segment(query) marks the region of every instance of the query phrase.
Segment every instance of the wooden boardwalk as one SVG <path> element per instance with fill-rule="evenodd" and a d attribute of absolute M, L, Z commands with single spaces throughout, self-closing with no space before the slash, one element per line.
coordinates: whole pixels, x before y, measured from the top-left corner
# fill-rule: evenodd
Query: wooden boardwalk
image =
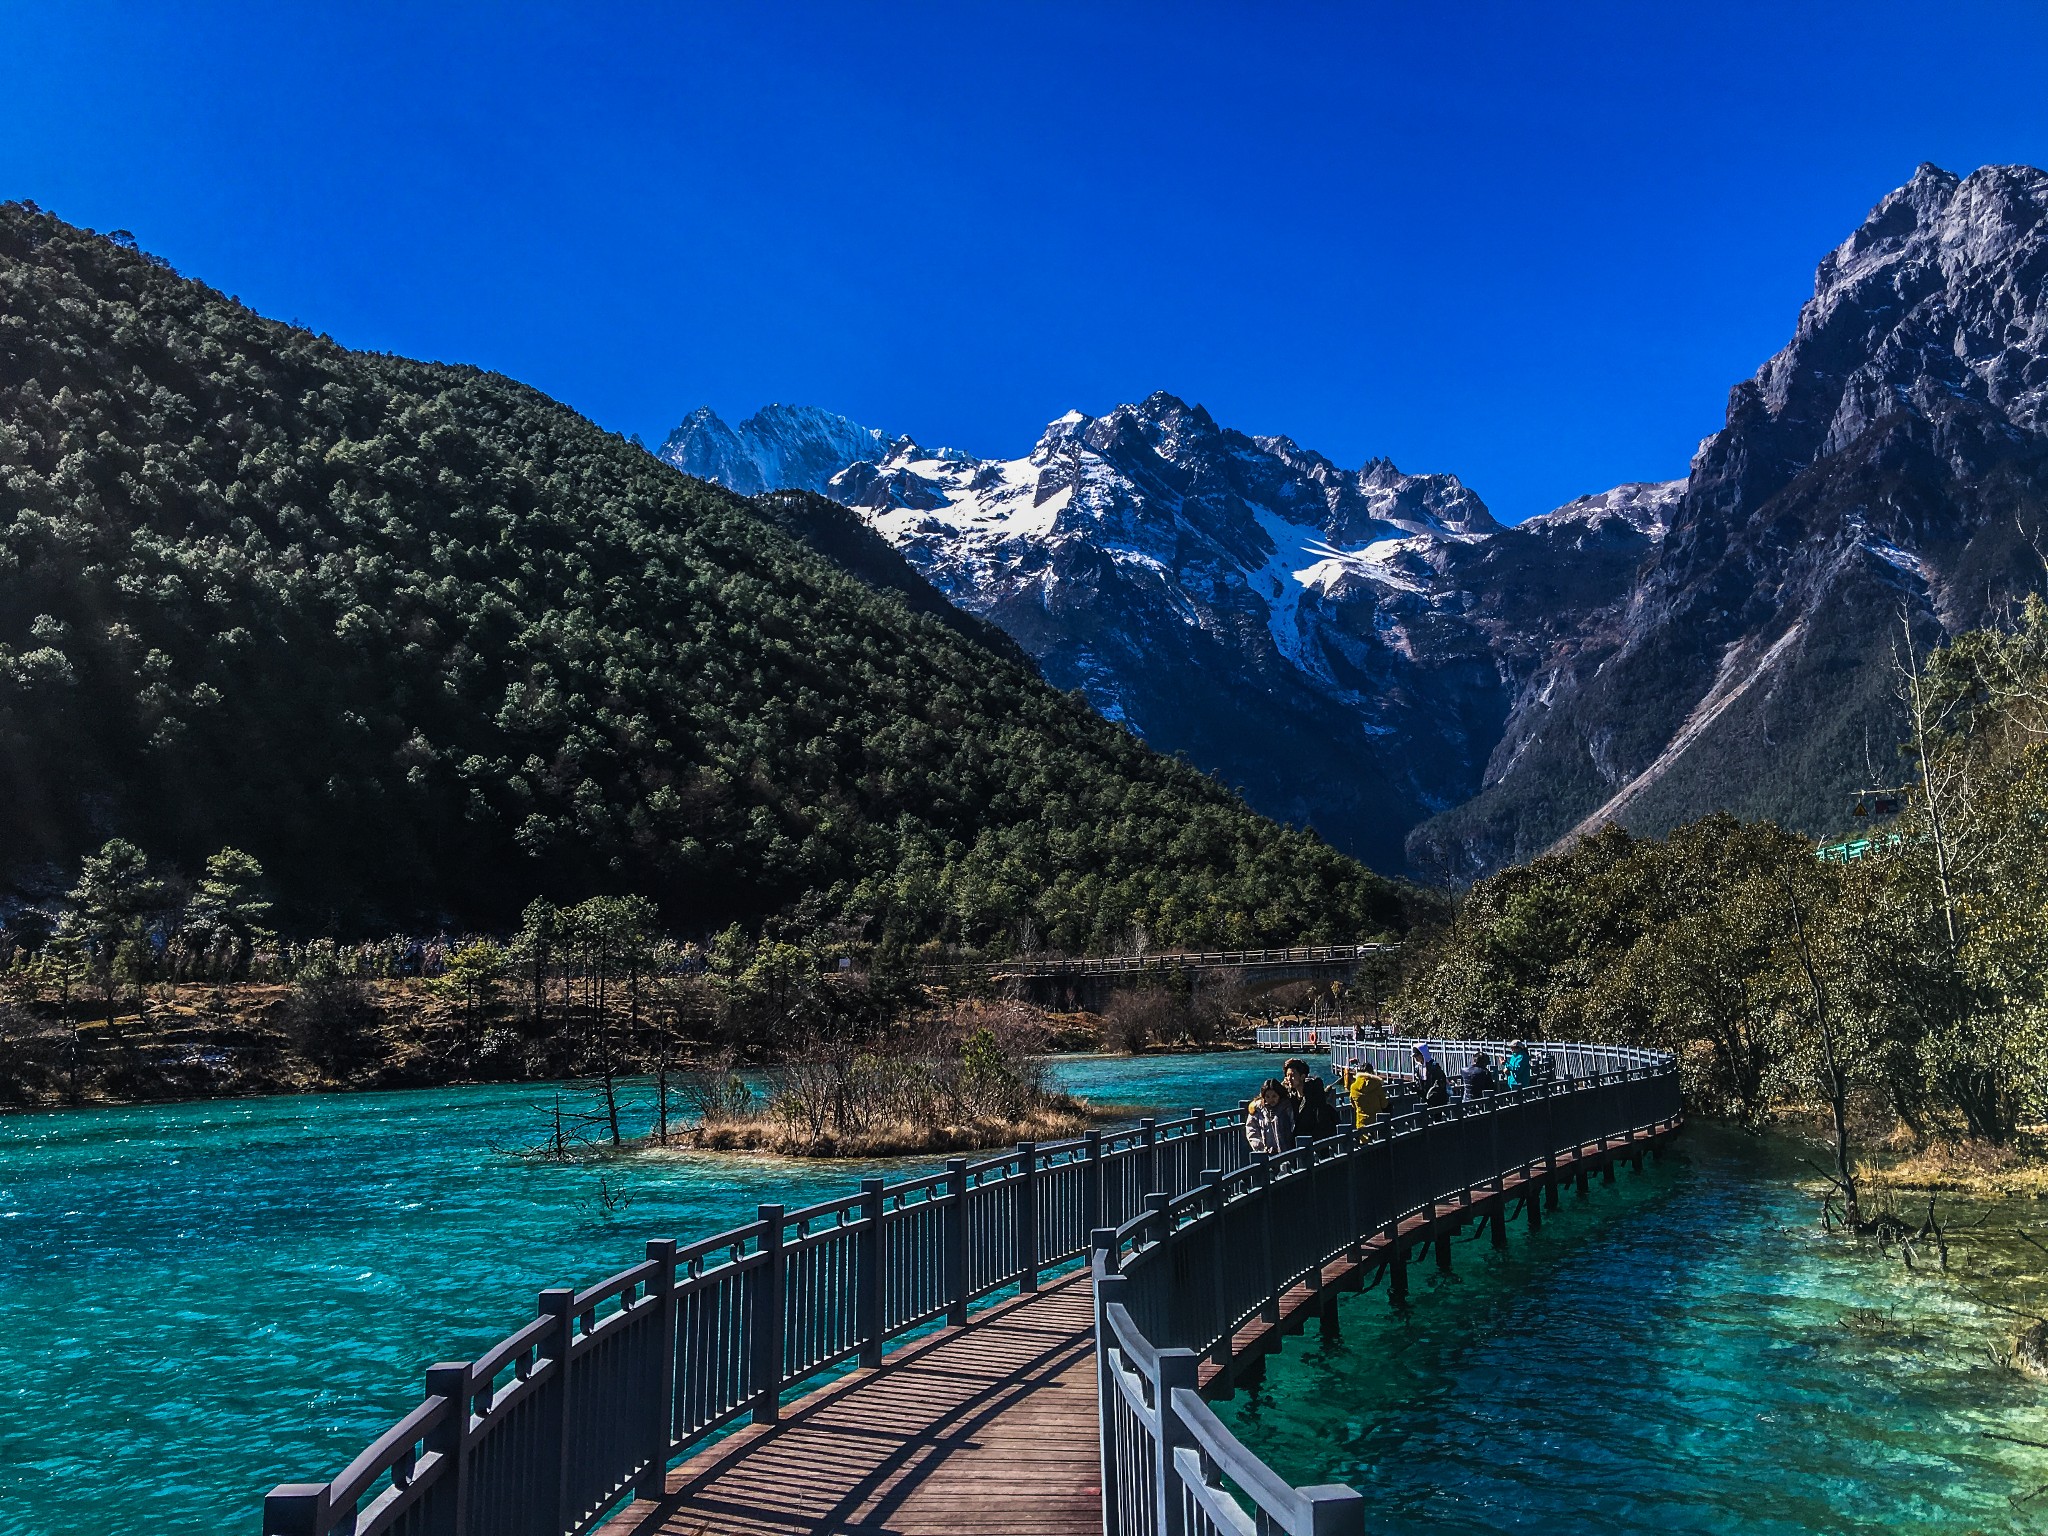
<path fill-rule="evenodd" d="M 874 1370 L 861 1371 L 789 1407 L 779 1424 L 746 1428 L 669 1473 L 667 1500 L 637 1502 L 605 1528 L 604 1536 L 789 1536 L 847 1532 L 916 1536 L 1080 1536 L 1100 1530 L 1100 1474 L 1090 1288 L 1085 1272 L 1074 1272 L 1032 1296 L 1021 1297 L 899 1349 Z"/>
<path fill-rule="evenodd" d="M 606 1526 L 600 1536 L 818 1536 L 839 1532 L 886 1536 L 1088 1536 L 1100 1530 L 1100 1473 L 1091 1291 L 1085 1270 L 906 1345 L 873 1370 L 858 1371 L 788 1407 L 780 1423 L 743 1429 L 669 1473 L 664 1501 L 637 1501 Z M 1489 1226 L 1501 1242 L 1511 1206 L 1539 1219 L 1545 1184 L 1564 1187 L 1652 1151 L 1669 1134 L 1644 1131 L 1598 1148 L 1591 1144 L 1562 1153 L 1552 1178 L 1506 1175 L 1497 1188 L 1482 1186 L 1400 1224 L 1402 1251 L 1443 1243 L 1469 1225 Z M 1232 1339 L 1228 1362 L 1203 1361 L 1199 1377 L 1204 1392 L 1226 1390 L 1314 1316 L 1327 1316 L 1339 1297 L 1386 1264 L 1392 1244 L 1376 1233 L 1351 1257 L 1330 1260 L 1319 1281 L 1289 1287 L 1267 1317 L 1250 1321 Z"/>

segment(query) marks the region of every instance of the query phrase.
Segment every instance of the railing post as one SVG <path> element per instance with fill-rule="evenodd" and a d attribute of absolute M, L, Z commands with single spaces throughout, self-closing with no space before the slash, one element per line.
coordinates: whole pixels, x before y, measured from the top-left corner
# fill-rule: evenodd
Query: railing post
<path fill-rule="evenodd" d="M 647 1412 L 649 1467 L 636 1485 L 636 1497 L 658 1500 L 666 1494 L 666 1473 L 671 1444 L 676 1356 L 676 1324 L 678 1309 L 674 1292 L 678 1242 L 673 1239 L 652 1239 L 646 1244 L 646 1258 L 660 1266 L 647 1291 L 659 1313 L 654 1328 L 657 1360 L 649 1390 L 651 1399 Z"/>
<path fill-rule="evenodd" d="M 1322 1284 L 1322 1262 L 1325 1255 L 1324 1232 L 1319 1228 L 1326 1209 L 1322 1194 L 1323 1177 L 1321 1164 L 1316 1151 L 1314 1138 L 1302 1134 L 1296 1138 L 1296 1150 L 1303 1154 L 1304 1167 L 1301 1175 L 1307 1179 L 1309 1187 L 1309 1214 L 1307 1222 L 1312 1234 L 1314 1267 L 1310 1279 L 1310 1290 L 1320 1291 Z"/>
<path fill-rule="evenodd" d="M 757 1206 L 757 1220 L 763 1227 L 758 1248 L 763 1259 L 753 1297 L 754 1367 L 755 1394 L 751 1420 L 756 1424 L 774 1423 L 778 1418 L 786 1347 L 784 1327 L 785 1255 L 783 1240 L 784 1205 L 764 1204 Z"/>
<path fill-rule="evenodd" d="M 1161 1536 L 1185 1536 L 1186 1525 L 1182 1500 L 1178 1496 L 1175 1450 L 1195 1443 L 1175 1403 L 1176 1392 L 1196 1393 L 1198 1380 L 1198 1358 L 1193 1352 L 1183 1348 L 1170 1348 L 1158 1352 L 1159 1376 L 1155 1389 L 1159 1427 L 1154 1472 Z"/>
<path fill-rule="evenodd" d="M 1343 1163 L 1341 1171 L 1344 1194 L 1344 1210 L 1345 1253 L 1348 1261 L 1355 1263 L 1361 1256 L 1361 1245 L 1363 1240 L 1360 1177 L 1365 1139 L 1357 1127 L 1354 1119 L 1351 1131 L 1338 1143 Z"/>
<path fill-rule="evenodd" d="M 447 1494 L 435 1505 L 443 1516 L 425 1529 L 421 1536 L 464 1536 L 468 1529 L 470 1424 L 472 1396 L 469 1365 L 465 1362 L 444 1362 L 429 1368 L 426 1374 L 426 1395 L 443 1397 L 449 1406 L 441 1424 L 427 1437 L 426 1447 L 443 1458 L 444 1466 L 439 1475 Z"/>
<path fill-rule="evenodd" d="M 1158 1167 L 1158 1137 L 1156 1117 L 1143 1117 L 1139 1122 L 1143 1151 L 1143 1176 L 1139 1193 L 1143 1195 L 1159 1190 Z"/>
<path fill-rule="evenodd" d="M 1228 1273 L 1230 1254 L 1224 1209 L 1226 1200 L 1223 1184 L 1224 1175 L 1220 1168 L 1204 1168 L 1201 1176 L 1215 1229 L 1211 1250 L 1214 1256 L 1212 1268 L 1213 1305 L 1218 1334 L 1210 1359 L 1219 1364 L 1227 1363 L 1230 1356 L 1233 1331 L 1233 1319 L 1229 1306 Z"/>
<path fill-rule="evenodd" d="M 325 1536 L 321 1520 L 327 1500 L 328 1484 L 280 1484 L 266 1495 L 263 1504 L 262 1527 L 263 1536 Z"/>
<path fill-rule="evenodd" d="M 968 1180 L 966 1159 L 956 1158 L 946 1162 L 947 1180 L 950 1188 L 944 1220 L 944 1279 L 948 1305 L 947 1323 L 954 1326 L 964 1325 L 967 1319 L 969 1282 L 968 1263 Z"/>
<path fill-rule="evenodd" d="M 538 1316 L 551 1318 L 555 1325 L 537 1347 L 538 1359 L 552 1362 L 554 1422 L 541 1437 L 553 1464 L 538 1469 L 537 1485 L 552 1502 L 552 1530 L 567 1531 L 570 1521 L 568 1486 L 569 1469 L 568 1446 L 574 1411 L 570 1390 L 571 1357 L 574 1335 L 574 1290 L 565 1286 L 540 1291 L 537 1302 Z"/>
<path fill-rule="evenodd" d="M 1546 1174 L 1544 1200 L 1545 1207 L 1552 1210 L 1558 1209 L 1557 1174 L 1557 1142 L 1555 1100 L 1558 1092 L 1558 1084 L 1553 1080 L 1543 1083 L 1545 1159 Z"/>
<path fill-rule="evenodd" d="M 1190 1188 L 1199 1183 L 1200 1171 L 1209 1165 L 1207 1140 L 1209 1129 L 1207 1111 L 1202 1107 L 1194 1107 L 1190 1113 L 1191 1128 L 1189 1134 L 1193 1138 L 1194 1154 L 1186 1164 L 1192 1180 Z M 1175 1190 L 1176 1195 L 1187 1191 Z"/>
<path fill-rule="evenodd" d="M 1391 1114 L 1383 1110 L 1377 1117 L 1384 1149 L 1384 1176 L 1386 1196 L 1386 1217 L 1383 1229 L 1388 1247 L 1389 1297 L 1392 1303 L 1404 1302 L 1408 1294 L 1406 1250 L 1400 1235 L 1401 1212 L 1396 1164 L 1396 1141 Z"/>
<path fill-rule="evenodd" d="M 886 1200 L 886 1180 L 876 1177 L 861 1180 L 865 1224 L 859 1255 L 859 1279 L 856 1303 L 856 1324 L 860 1345 L 858 1364 L 865 1369 L 878 1367 L 882 1359 L 885 1327 L 885 1290 L 887 1273 L 885 1220 Z"/>
<path fill-rule="evenodd" d="M 1083 1135 L 1085 1168 L 1082 1178 L 1082 1223 L 1084 1230 L 1092 1234 L 1103 1223 L 1104 1171 L 1101 1134 L 1099 1130 L 1090 1130 Z"/>
<path fill-rule="evenodd" d="M 1100 1466 L 1100 1493 L 1104 1536 L 1121 1536 L 1118 1525 L 1120 1468 L 1116 1459 L 1117 1438 L 1114 1405 L 1119 1388 L 1114 1373 L 1113 1340 L 1107 1319 L 1107 1308 L 1129 1282 L 1114 1269 L 1116 1234 L 1113 1228 L 1091 1228 L 1089 1262 L 1093 1280 L 1096 1373 L 1098 1380 L 1098 1431 Z"/>
<path fill-rule="evenodd" d="M 1038 1288 L 1040 1265 L 1037 1194 L 1038 1180 L 1036 1142 L 1022 1142 L 1018 1144 L 1019 1180 L 1016 1192 L 1017 1208 L 1017 1235 L 1020 1270 L 1019 1287 L 1021 1293 L 1034 1293 Z"/>
<path fill-rule="evenodd" d="M 1252 1162 L 1255 1169 L 1261 1227 L 1260 1258 L 1264 1291 L 1259 1315 L 1265 1321 L 1277 1323 L 1280 1315 L 1271 1205 L 1271 1191 L 1274 1179 L 1271 1154 L 1261 1152 L 1252 1154 Z"/>
<path fill-rule="evenodd" d="M 1364 1536 L 1364 1497 L 1350 1488 L 1342 1485 L 1323 1485 L 1297 1490 L 1309 1509 L 1309 1523 L 1306 1536 Z"/>

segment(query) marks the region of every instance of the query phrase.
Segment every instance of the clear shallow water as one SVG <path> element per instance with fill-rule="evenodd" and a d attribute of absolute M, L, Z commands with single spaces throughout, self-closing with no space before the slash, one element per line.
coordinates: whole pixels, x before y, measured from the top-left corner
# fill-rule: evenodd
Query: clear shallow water
<path fill-rule="evenodd" d="M 552 1088 L 516 1085 L 0 1115 L 0 1496 L 0 1536 L 207 1536 L 258 1529 L 261 1494 L 280 1480 L 328 1477 L 418 1399 L 427 1364 L 473 1356 L 533 1315 L 535 1292 L 551 1284 L 588 1284 L 641 1258 L 648 1236 L 701 1237 L 748 1220 L 762 1201 L 798 1205 L 848 1192 L 874 1168 L 702 1155 L 561 1165 L 492 1150 L 540 1143 Z M 1208 1056 L 1125 1061 L 1073 1059 L 1055 1064 L 1061 1085 L 1105 1102 L 1170 1108 L 1235 1103 L 1271 1066 L 1256 1056 Z M 599 1207 L 600 1181 L 631 1203 L 608 1217 Z M 643 1130 L 651 1113 L 637 1109 L 627 1129 Z"/>
<path fill-rule="evenodd" d="M 1812 1201 L 1798 1194 L 1783 1151 L 1707 1127 L 1692 1128 L 1679 1155 L 1577 1202 L 1571 1193 L 1536 1239 L 1517 1226 L 1504 1256 L 1480 1242 L 1455 1244 L 1456 1278 L 1441 1282 L 1429 1266 L 1410 1270 L 1415 1292 L 1402 1315 L 1377 1291 L 1346 1299 L 1334 1342 L 1311 1328 L 1271 1361 L 1266 1382 L 1219 1409 L 1248 1445 L 1295 1482 L 1346 1482 L 1369 1497 L 1368 1528 L 1440 1532 L 1721 1533 L 1767 1536 L 1843 1531 L 2036 1532 L 2048 1524 L 2048 1500 L 2010 1501 L 2048 1482 L 2048 1453 L 1986 1438 L 1986 1432 L 2048 1442 L 2048 1389 L 1994 1367 L 1986 1349 L 2006 1342 L 2010 1325 L 1936 1274 L 1915 1279 L 1843 1241 L 1817 1238 Z M 2002 1211 L 2042 1229 L 2036 1209 Z"/>
<path fill-rule="evenodd" d="M 636 1260 L 648 1235 L 699 1236 L 750 1219 L 758 1202 L 797 1204 L 846 1192 L 867 1169 L 711 1156 L 556 1165 L 492 1150 L 537 1142 L 550 1090 L 532 1084 L 0 1116 L 0 1536 L 205 1536 L 256 1529 L 261 1494 L 278 1480 L 327 1477 L 414 1402 L 429 1362 L 475 1354 L 532 1314 L 534 1292 L 551 1284 L 586 1283 Z M 2003 1331 L 1950 1290 L 1897 1287 L 1896 1271 L 1820 1245 L 1782 1170 L 1715 1150 L 1695 1131 L 1691 1164 L 1601 1191 L 1532 1247 L 1518 1231 L 1506 1265 L 1461 1244 L 1458 1283 L 1432 1294 L 1420 1270 L 1412 1319 L 1395 1327 L 1378 1291 L 1349 1303 L 1341 1349 L 1297 1339 L 1262 1397 L 1230 1406 L 1260 1449 L 1299 1480 L 1344 1477 L 1403 1513 L 1463 1529 L 1835 1531 L 1863 1526 L 2005 1530 L 2005 1483 L 2028 1472 L 2048 1483 L 2048 1455 L 1979 1440 L 1981 1426 L 2048 1440 L 2033 1388 L 1971 1368 L 1969 1349 Z M 1215 1056 L 1058 1063 L 1062 1085 L 1102 1101 L 1175 1110 L 1234 1103 L 1272 1069 L 1269 1059 Z M 1933 1488 L 1863 1474 L 1861 1442 L 1903 1446 L 1897 1465 L 1926 1471 Z M 1857 1308 L 1864 1334 L 1845 1347 L 1829 1322 Z M 600 1179 L 631 1202 L 609 1218 L 597 1206 Z M 1845 1353 L 1885 1368 L 1866 1379 L 1839 1375 Z M 1528 1474 L 1489 1470 L 1527 1455 Z"/>

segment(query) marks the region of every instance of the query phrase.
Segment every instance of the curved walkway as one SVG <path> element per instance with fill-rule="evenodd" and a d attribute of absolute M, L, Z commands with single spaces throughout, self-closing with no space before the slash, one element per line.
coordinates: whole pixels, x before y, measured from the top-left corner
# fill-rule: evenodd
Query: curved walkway
<path fill-rule="evenodd" d="M 741 1430 L 669 1473 L 666 1499 L 635 1501 L 600 1536 L 818 1536 L 843 1532 L 898 1536 L 1092 1536 L 1102 1528 L 1092 1293 L 1085 1269 L 904 1346 L 874 1369 L 855 1372 L 789 1406 L 778 1423 Z M 1555 1177 L 1511 1175 L 1402 1223 L 1397 1242 L 1377 1234 L 1361 1244 L 1357 1258 L 1327 1264 L 1318 1285 L 1298 1285 L 1281 1298 L 1276 1317 L 1250 1323 L 1233 1339 L 1228 1363 L 1202 1365 L 1202 1390 L 1220 1393 L 1313 1316 L 1330 1316 L 1340 1291 L 1358 1288 L 1398 1250 L 1404 1256 L 1434 1242 L 1444 1263 L 1447 1239 L 1471 1223 L 1489 1223 L 1498 1243 L 1512 1214 L 1537 1224 L 1559 1188 L 1643 1157 L 1671 1133 L 1665 1130 L 1559 1155 Z"/>
<path fill-rule="evenodd" d="M 605 1536 L 792 1536 L 832 1532 L 894 1533 L 898 1536 L 974 1536 L 978 1533 L 1087 1533 L 1100 1528 L 1100 1478 L 1091 1296 L 1086 1271 L 1076 1271 L 1033 1295 L 1022 1296 L 897 1350 L 876 1369 L 856 1372 L 787 1408 L 779 1423 L 742 1430 L 669 1473 L 667 1500 L 637 1502 L 606 1528 Z"/>

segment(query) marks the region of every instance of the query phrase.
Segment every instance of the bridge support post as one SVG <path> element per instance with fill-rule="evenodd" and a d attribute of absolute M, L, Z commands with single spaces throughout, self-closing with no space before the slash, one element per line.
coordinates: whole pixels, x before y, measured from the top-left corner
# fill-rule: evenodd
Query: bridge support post
<path fill-rule="evenodd" d="M 1018 1144 L 1019 1181 L 1016 1193 L 1017 1209 L 1016 1214 L 1020 1270 L 1019 1285 L 1021 1293 L 1035 1293 L 1038 1289 L 1040 1273 L 1040 1249 L 1038 1229 L 1037 1188 L 1037 1146 L 1035 1142 L 1022 1142 Z"/>
<path fill-rule="evenodd" d="M 887 1272 L 885 1179 L 874 1177 L 860 1181 L 865 1222 L 859 1256 L 859 1280 L 856 1301 L 856 1325 L 860 1343 L 859 1366 L 866 1369 L 878 1368 L 882 1360 L 885 1328 L 885 1289 Z"/>
<path fill-rule="evenodd" d="M 444 1458 L 447 1469 L 442 1475 L 450 1495 L 438 1505 L 442 1518 L 424 1530 L 422 1536 L 462 1536 L 468 1530 L 470 1422 L 472 1395 L 469 1365 L 465 1362 L 443 1363 L 430 1367 L 426 1374 L 426 1391 L 429 1396 L 441 1396 L 449 1402 L 449 1410 L 441 1426 L 428 1438 L 427 1446 Z M 660 1464 L 665 1470 L 665 1454 Z"/>
<path fill-rule="evenodd" d="M 1532 1184 L 1524 1184 L 1524 1203 L 1529 1233 L 1534 1234 L 1542 1230 L 1542 1192 Z"/>
<path fill-rule="evenodd" d="M 967 1260 L 969 1235 L 967 1215 L 968 1181 L 966 1159 L 956 1158 L 946 1161 L 946 1175 L 949 1188 L 944 1219 L 944 1271 L 945 1293 L 948 1302 L 947 1324 L 961 1327 L 967 1320 L 969 1281 Z"/>
<path fill-rule="evenodd" d="M 759 1249 L 764 1259 L 753 1294 L 754 1380 L 756 1388 L 752 1418 L 755 1424 L 774 1423 L 779 1417 L 782 1368 L 785 1360 L 784 1313 L 785 1260 L 782 1236 L 784 1208 L 780 1203 L 759 1205 L 756 1217 L 763 1226 Z"/>
<path fill-rule="evenodd" d="M 673 1413 L 677 1306 L 674 1292 L 678 1245 L 675 1239 L 653 1239 L 646 1244 L 646 1257 L 659 1267 L 647 1290 L 659 1310 L 655 1326 L 657 1363 L 648 1389 L 650 1400 L 644 1413 L 649 1445 L 647 1469 L 635 1485 L 636 1497 L 658 1499 L 665 1495 Z"/>
<path fill-rule="evenodd" d="M 1496 1204 L 1488 1220 L 1491 1246 L 1497 1249 L 1505 1249 L 1508 1245 L 1505 1215 L 1505 1192 L 1496 1195 Z"/>
<path fill-rule="evenodd" d="M 545 1461 L 535 1480 L 539 1497 L 552 1508 L 555 1530 L 567 1530 L 570 1520 L 568 1501 L 568 1442 L 576 1407 L 568 1391 L 570 1355 L 574 1337 L 573 1288 L 555 1287 L 538 1293 L 537 1315 L 552 1319 L 554 1324 L 536 1350 L 537 1358 L 551 1363 L 552 1388 L 543 1411 L 545 1428 L 540 1433 Z"/>
<path fill-rule="evenodd" d="M 1436 1266 L 1442 1273 L 1451 1273 L 1453 1266 L 1452 1261 L 1451 1238 L 1447 1235 L 1439 1235 L 1434 1242 Z"/>

